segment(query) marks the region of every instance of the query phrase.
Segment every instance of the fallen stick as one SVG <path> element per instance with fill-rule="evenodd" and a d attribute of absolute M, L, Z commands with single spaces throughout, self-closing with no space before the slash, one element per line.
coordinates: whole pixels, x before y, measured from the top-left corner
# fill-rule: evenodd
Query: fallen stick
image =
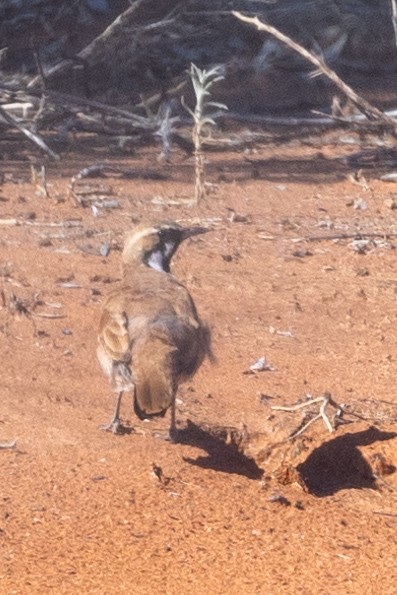
<path fill-rule="evenodd" d="M 385 239 L 397 237 L 397 232 L 368 232 L 368 233 L 360 231 L 355 233 L 345 233 L 329 235 L 319 236 L 310 236 L 299 238 L 293 238 L 289 241 L 296 242 L 306 241 L 310 242 L 315 241 L 320 241 L 346 239 L 373 238 L 385 238 Z M 264 240 L 265 239 L 269 239 L 267 236 Z M 260 235 L 257 237 L 261 237 Z"/>
<path fill-rule="evenodd" d="M 47 227 L 62 227 L 66 228 L 75 227 L 83 227 L 83 224 L 79 221 L 50 222 L 30 221 L 19 220 L 15 218 L 11 218 L 7 219 L 0 219 L 0 225 L 9 226 L 22 226 Z"/>
<path fill-rule="evenodd" d="M 269 125 L 290 127 L 307 126 L 317 126 L 340 127 L 348 125 L 356 125 L 360 127 L 366 127 L 371 130 L 381 125 L 381 122 L 373 120 L 368 121 L 367 116 L 362 113 L 344 117 L 328 115 L 313 109 L 311 113 L 317 115 L 321 114 L 321 117 L 297 117 L 291 116 L 287 117 L 259 115 L 255 114 L 245 114 L 231 111 L 226 113 L 215 112 L 215 117 L 218 119 L 239 121 L 243 122 L 265 124 Z M 382 112 L 386 117 L 394 118 L 397 114 L 397 110 L 393 109 Z M 181 118 L 181 124 L 185 123 Z"/>
<path fill-rule="evenodd" d="M 60 314 L 45 313 L 31 312 L 32 316 L 41 318 L 50 319 L 59 319 L 64 318 L 67 316 Z"/>
<path fill-rule="evenodd" d="M 296 243 L 302 242 L 327 241 L 350 239 L 377 238 L 385 238 L 383 239 L 397 238 L 397 232 L 368 232 L 358 231 L 358 232 L 334 234 L 330 235 L 318 236 L 306 236 L 294 238 L 287 238 L 287 240 Z M 265 235 L 258 232 L 257 237 L 260 239 L 267 240 L 271 241 L 279 239 L 277 236 L 271 235 Z"/>
<path fill-rule="evenodd" d="M 375 514 L 388 517 L 397 518 L 397 514 L 393 513 L 386 512 L 382 511 L 373 511 L 373 514 Z"/>
<path fill-rule="evenodd" d="M 9 219 L 0 219 L 0 225 L 6 225 L 13 226 L 17 226 L 22 224 L 22 222 L 20 222 L 16 219 L 15 218 L 11 218 Z"/>
<path fill-rule="evenodd" d="M 52 234 L 48 233 L 38 234 L 39 240 L 71 240 L 85 238 L 89 237 L 89 238 L 101 236 L 106 236 L 110 237 L 112 233 L 111 231 L 98 231 L 98 232 L 91 230 L 84 230 L 75 232 L 67 233 L 56 233 Z"/>

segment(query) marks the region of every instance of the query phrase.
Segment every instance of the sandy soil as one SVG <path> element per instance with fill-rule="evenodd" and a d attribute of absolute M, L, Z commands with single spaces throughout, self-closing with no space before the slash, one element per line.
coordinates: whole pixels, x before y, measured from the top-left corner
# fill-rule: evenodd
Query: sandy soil
<path fill-rule="evenodd" d="M 182 594 L 391 594 L 396 592 L 397 466 L 397 398 L 394 385 L 397 374 L 397 266 L 393 239 L 381 235 L 397 233 L 396 186 L 379 180 L 379 174 L 392 168 L 369 153 L 362 177 L 345 159 L 361 150 L 356 137 L 342 134 L 276 146 L 254 147 L 244 152 L 208 153 L 208 177 L 213 191 L 198 208 L 182 203 L 193 194 L 192 160 L 174 153 L 171 165 L 159 165 L 155 147 L 121 155 L 89 138 L 77 138 L 59 165 L 47 164 L 48 197 L 31 178 L 30 164 L 38 168 L 42 160 L 11 137 L 1 143 L 0 232 L 0 339 L 1 376 L 0 441 L 16 441 L 16 448 L 0 450 L 1 481 L 0 506 L 0 592 L 6 594 Z M 138 432 L 116 436 L 97 429 L 110 418 L 115 400 L 96 360 L 96 332 L 102 299 L 120 277 L 119 264 L 123 233 L 143 218 L 210 224 L 213 232 L 185 243 L 175 258 L 173 273 L 187 284 L 201 314 L 211 325 L 217 365 L 204 364 L 192 382 L 181 387 L 178 397 L 178 423 L 229 425 L 262 434 L 262 448 L 276 444 L 278 434 L 300 426 L 302 414 L 273 411 L 270 406 L 295 403 L 309 394 L 316 397 L 329 390 L 333 398 L 361 416 L 330 434 L 320 419 L 308 429 L 296 452 L 292 441 L 279 457 L 256 467 L 235 456 L 231 450 L 201 436 L 174 445 L 152 436 L 155 429 L 167 429 L 168 419 L 146 423 L 135 420 L 128 399 L 123 403 L 123 419 Z M 113 172 L 106 178 L 86 179 L 84 201 L 118 200 L 118 208 L 82 207 L 67 194 L 72 174 L 100 160 L 134 171 L 130 179 Z M 353 234 L 361 231 L 381 234 L 362 246 L 349 239 L 297 241 L 308 237 Z M 247 368 L 263 355 L 274 369 L 247 375 Z M 21 225 L 3 224 L 14 217 Z"/>

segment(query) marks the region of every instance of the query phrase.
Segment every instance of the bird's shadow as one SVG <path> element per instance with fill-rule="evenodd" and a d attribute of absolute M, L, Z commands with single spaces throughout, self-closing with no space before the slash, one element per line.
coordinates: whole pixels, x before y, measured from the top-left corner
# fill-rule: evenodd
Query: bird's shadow
<path fill-rule="evenodd" d="M 368 488 L 377 489 L 376 478 L 371 467 L 361 453 L 358 447 L 372 444 L 379 441 L 389 440 L 397 437 L 397 432 L 384 432 L 372 426 L 364 431 L 353 433 L 348 433 L 326 442 L 314 450 L 305 461 L 297 466 L 297 470 L 310 493 L 319 497 L 329 496 L 343 489 L 359 489 Z"/>
<path fill-rule="evenodd" d="M 190 420 L 188 420 L 186 428 L 178 429 L 175 439 L 178 444 L 187 445 L 199 448 L 207 452 L 207 456 L 199 456 L 194 459 L 190 457 L 183 457 L 183 460 L 188 463 L 205 469 L 211 469 L 230 474 L 236 474 L 244 476 L 250 479 L 260 479 L 263 474 L 263 470 L 257 466 L 254 460 L 241 453 L 234 444 L 229 444 L 222 439 L 215 436 Z"/>

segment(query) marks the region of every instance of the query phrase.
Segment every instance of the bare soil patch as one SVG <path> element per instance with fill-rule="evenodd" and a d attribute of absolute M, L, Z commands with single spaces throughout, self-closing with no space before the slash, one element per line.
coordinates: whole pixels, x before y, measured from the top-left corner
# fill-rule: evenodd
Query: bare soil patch
<path fill-rule="evenodd" d="M 397 374 L 397 273 L 393 234 L 397 232 L 394 185 L 378 180 L 388 164 L 368 153 L 361 176 L 351 177 L 357 169 L 346 161 L 361 150 L 358 140 L 338 145 L 330 134 L 304 143 L 295 140 L 283 145 L 252 146 L 248 151 L 208 153 L 208 178 L 214 190 L 199 207 L 187 207 L 183 201 L 193 194 L 193 163 L 186 155 L 174 153 L 171 165 L 159 165 L 156 147 L 122 155 L 90 138 L 79 136 L 59 165 L 47 164 L 48 197 L 40 196 L 40 183 L 31 184 L 30 158 L 22 145 L 15 159 L 15 140 L 7 138 L 1 146 L 0 220 L 16 219 L 20 225 L 0 225 L 0 335 L 1 379 L 0 442 L 16 440 L 16 448 L 1 450 L 0 592 L 6 594 L 136 593 L 325 594 L 394 593 L 397 579 L 395 534 L 397 526 L 397 399 L 394 381 Z M 183 386 L 178 399 L 178 421 L 184 437 L 178 445 L 153 438 L 153 430 L 167 427 L 168 419 L 146 423 L 136 421 L 126 398 L 122 416 L 140 431 L 118 437 L 97 428 L 109 418 L 115 401 L 95 359 L 96 336 L 101 300 L 120 277 L 119 264 L 123 233 L 143 218 L 208 223 L 214 231 L 184 244 L 175 260 L 173 272 L 188 285 L 203 318 L 211 324 L 217 365 L 205 364 L 191 383 Z M 201 430 L 205 424 L 245 428 L 259 439 L 252 447 L 256 453 L 281 440 L 302 421 L 301 414 L 272 411 L 271 405 L 283 405 L 326 392 L 363 418 L 341 426 L 330 435 L 320 420 L 298 440 L 275 450 L 256 468 Z M 95 208 L 78 206 L 69 196 L 70 180 L 81 168 L 100 160 L 141 173 L 154 171 L 165 177 L 108 175 L 106 179 L 86 180 Z M 250 365 L 263 355 L 274 369 L 247 375 Z M 357 234 L 355 238 L 303 242 L 303 237 Z M 117 201 L 117 208 L 102 208 L 104 199 Z"/>

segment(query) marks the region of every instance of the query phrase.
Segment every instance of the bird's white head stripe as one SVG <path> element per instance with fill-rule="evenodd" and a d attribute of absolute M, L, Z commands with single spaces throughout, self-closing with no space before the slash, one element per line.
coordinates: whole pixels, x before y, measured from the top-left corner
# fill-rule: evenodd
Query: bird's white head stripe
<path fill-rule="evenodd" d="M 153 227 L 148 227 L 150 228 L 145 228 L 134 233 L 128 236 L 125 243 L 124 250 L 127 251 L 130 247 L 138 242 L 145 237 L 152 235 L 157 233 L 159 231 L 157 229 Z"/>

